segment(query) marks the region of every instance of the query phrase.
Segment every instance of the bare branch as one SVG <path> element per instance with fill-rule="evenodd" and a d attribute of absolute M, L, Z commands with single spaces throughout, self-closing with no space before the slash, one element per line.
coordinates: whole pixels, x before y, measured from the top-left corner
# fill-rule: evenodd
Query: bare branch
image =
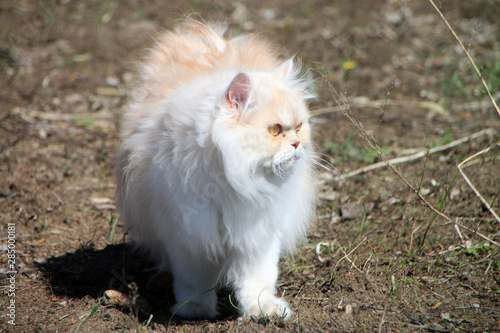
<path fill-rule="evenodd" d="M 438 114 L 445 116 L 448 116 L 448 112 L 440 105 L 436 103 L 429 101 L 421 101 L 399 100 L 369 100 L 365 97 L 358 97 L 353 99 L 348 105 L 342 105 L 318 109 L 309 111 L 313 117 L 314 116 L 330 113 L 340 112 L 344 111 L 346 107 L 357 108 L 371 107 L 372 108 L 379 108 L 387 106 L 409 107 L 422 108 L 427 109 L 431 115 Z"/>
<path fill-rule="evenodd" d="M 439 9 L 435 4 L 433 0 L 429 0 L 429 1 L 440 16 L 459 44 L 469 60 L 473 67 L 476 73 L 480 79 L 490 99 L 498 114 L 500 115 L 500 110 L 495 101 L 482 75 L 478 69 L 474 61 L 465 47 L 447 20 Z"/>
<path fill-rule="evenodd" d="M 464 167 L 471 164 L 469 162 L 477 157 L 490 151 L 494 149 L 500 149 L 500 144 L 498 143 L 492 146 L 477 153 L 471 156 L 464 160 L 457 166 L 462 176 L 465 180 L 469 186 L 480 199 L 486 207 L 490 213 L 494 216 L 496 220 L 500 223 L 500 218 L 491 205 L 481 194 L 472 183 L 463 170 Z"/>
<path fill-rule="evenodd" d="M 342 180 L 377 169 L 385 167 L 391 164 L 393 165 L 410 162 L 418 159 L 426 157 L 428 155 L 444 151 L 459 145 L 470 141 L 471 140 L 484 135 L 492 136 L 495 132 L 491 129 L 485 129 L 454 141 L 442 146 L 436 147 L 429 150 L 422 150 L 410 155 L 395 158 L 385 161 L 378 162 L 374 164 L 357 169 L 350 172 L 342 176 L 332 177 L 332 181 L 337 181 Z"/>

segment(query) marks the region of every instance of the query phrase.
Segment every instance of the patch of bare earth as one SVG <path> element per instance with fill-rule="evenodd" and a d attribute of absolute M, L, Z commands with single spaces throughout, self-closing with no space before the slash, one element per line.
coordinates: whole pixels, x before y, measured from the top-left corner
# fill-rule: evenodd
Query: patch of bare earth
<path fill-rule="evenodd" d="M 28 0 L 0 2 L 0 244 L 2 255 L 0 261 L 0 332 L 117 332 L 156 331 L 225 332 L 229 331 L 440 332 L 498 331 L 500 327 L 500 225 L 461 176 L 456 165 L 468 157 L 499 142 L 500 119 L 452 35 L 428 1 L 258 1 L 233 3 L 225 1 L 49 1 Z M 290 321 L 270 317 L 238 322 L 227 291 L 220 291 L 221 318 L 214 321 L 185 321 L 165 311 L 173 302 L 168 275 L 155 276 L 154 263 L 129 248 L 114 203 L 113 163 L 119 146 L 119 121 L 134 79 L 135 63 L 159 29 L 171 28 L 177 19 L 194 11 L 206 19 L 229 21 L 231 34 L 253 32 L 264 33 L 292 53 L 297 52 L 316 79 L 318 100 L 310 106 L 314 110 L 330 108 L 326 114 L 314 117 L 317 147 L 324 164 L 334 172 L 318 169 L 319 200 L 317 218 L 295 255 L 282 260 L 279 289 L 296 313 Z M 439 1 L 438 5 L 470 51 L 498 103 L 500 83 L 498 2 L 489 0 Z M 499 150 L 492 149 L 463 168 L 470 180 L 496 212 L 500 211 L 500 185 Z M 390 167 L 375 164 L 383 160 L 337 105 L 339 98 L 328 83 L 351 105 L 348 109 L 391 160 L 398 171 L 425 200 L 449 217 L 449 221 L 435 214 Z M 9 268 L 9 238 L 15 237 L 16 264 Z M 353 175 L 352 171 L 371 165 L 373 169 Z M 451 143 L 448 149 L 435 149 Z"/>

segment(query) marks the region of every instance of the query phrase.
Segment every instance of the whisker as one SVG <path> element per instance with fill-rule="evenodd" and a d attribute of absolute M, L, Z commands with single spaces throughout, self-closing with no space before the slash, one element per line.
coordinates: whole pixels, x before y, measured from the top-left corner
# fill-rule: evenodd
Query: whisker
<path fill-rule="evenodd" d="M 307 154 L 303 154 L 312 161 L 313 161 L 314 164 L 329 172 L 333 172 L 332 171 L 331 169 L 335 169 L 334 165 L 325 159 L 322 158 L 318 156 L 318 154 L 314 152 L 310 152 Z M 324 164 L 320 163 L 323 162 L 324 162 Z"/>
<path fill-rule="evenodd" d="M 315 152 L 314 154 L 314 158 L 315 157 L 322 160 L 322 162 L 323 160 L 326 164 L 331 165 L 333 164 L 327 160 L 327 158 L 331 158 L 331 155 L 327 155 L 329 154 Z M 320 157 L 320 156 L 324 156 L 325 158 Z"/>
<path fill-rule="evenodd" d="M 345 180 L 344 178 L 338 169 L 330 162 L 325 159 L 322 158 L 315 154 L 311 154 L 309 157 L 314 165 L 318 166 L 320 168 L 325 170 L 333 176 L 336 176 L 337 179 L 341 180 L 343 184 L 345 184 Z M 319 175 L 319 170 L 318 173 Z"/>
<path fill-rule="evenodd" d="M 330 169 L 336 169 L 334 165 L 330 162 L 324 159 L 317 156 L 313 156 L 312 159 L 320 166 L 324 169 L 328 171 L 333 171 Z"/>
<path fill-rule="evenodd" d="M 280 178 L 283 179 L 288 175 L 289 175 L 289 170 L 284 168 L 282 164 L 283 163 L 280 163 L 276 165 L 273 165 L 273 173 Z"/>

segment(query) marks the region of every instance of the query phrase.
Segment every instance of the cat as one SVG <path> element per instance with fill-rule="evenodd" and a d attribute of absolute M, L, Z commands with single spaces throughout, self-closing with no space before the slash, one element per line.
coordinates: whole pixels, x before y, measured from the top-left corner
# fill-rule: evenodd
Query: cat
<path fill-rule="evenodd" d="M 279 255 L 292 251 L 303 236 L 315 213 L 315 191 L 313 179 L 313 150 L 307 100 L 314 97 L 310 90 L 311 81 L 300 75 L 301 63 L 293 58 L 281 61 L 277 49 L 264 39 L 254 35 L 243 35 L 230 39 L 224 38 L 225 28 L 220 25 L 203 23 L 188 17 L 173 31 L 163 33 L 149 51 L 139 73 L 139 82 L 134 91 L 130 107 L 124 116 L 121 133 L 122 142 L 116 171 L 118 206 L 133 241 L 159 262 L 159 268 L 173 274 L 173 290 L 176 303 L 169 311 L 187 319 L 212 318 L 218 316 L 216 286 L 228 286 L 234 293 L 243 316 L 279 316 L 290 319 L 292 312 L 285 300 L 276 296 Z"/>

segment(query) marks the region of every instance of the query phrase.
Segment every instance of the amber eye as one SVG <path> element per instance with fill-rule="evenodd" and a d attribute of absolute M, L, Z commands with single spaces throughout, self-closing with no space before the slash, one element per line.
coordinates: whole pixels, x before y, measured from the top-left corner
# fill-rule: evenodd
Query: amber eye
<path fill-rule="evenodd" d="M 301 123 L 296 127 L 296 131 L 299 132 L 300 131 L 302 127 L 302 123 Z"/>
<path fill-rule="evenodd" d="M 280 124 L 276 124 L 269 127 L 268 128 L 269 133 L 273 136 L 276 136 L 282 133 L 282 126 Z"/>

